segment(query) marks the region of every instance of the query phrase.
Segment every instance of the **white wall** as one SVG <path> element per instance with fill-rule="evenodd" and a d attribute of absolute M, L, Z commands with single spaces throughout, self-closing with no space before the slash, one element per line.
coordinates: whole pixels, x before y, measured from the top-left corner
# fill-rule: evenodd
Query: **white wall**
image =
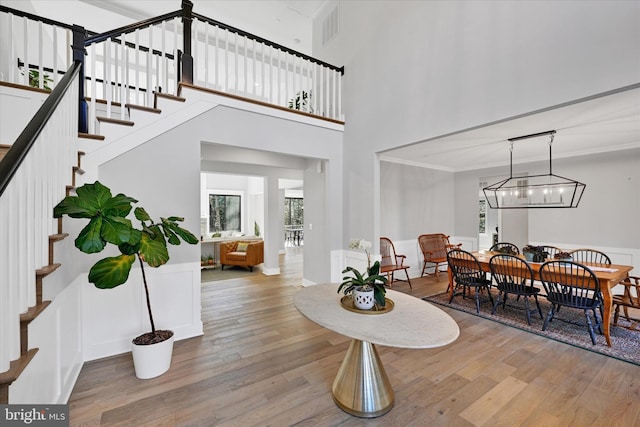
<path fill-rule="evenodd" d="M 449 214 L 453 209 L 453 173 L 383 161 L 380 165 L 380 235 L 395 240 L 417 239 L 420 234 L 437 233 L 452 234 L 454 230 L 453 217 Z"/>
<path fill-rule="evenodd" d="M 344 136 L 345 192 L 345 232 L 342 238 L 344 248 L 350 236 L 361 236 L 373 241 L 382 224 L 375 224 L 376 176 L 374 152 L 413 143 L 626 86 L 638 82 L 638 53 L 640 49 L 639 3 L 621 1 L 560 2 L 502 1 L 360 1 L 339 3 L 340 34 L 323 48 L 316 45 L 313 54 L 332 63 L 345 64 L 344 105 L 346 123 Z M 450 206 L 445 214 L 454 216 L 456 227 L 463 214 L 456 203 L 455 213 Z M 477 187 L 466 196 L 477 204 Z M 314 22 L 316 35 L 322 23 L 318 18 Z"/>

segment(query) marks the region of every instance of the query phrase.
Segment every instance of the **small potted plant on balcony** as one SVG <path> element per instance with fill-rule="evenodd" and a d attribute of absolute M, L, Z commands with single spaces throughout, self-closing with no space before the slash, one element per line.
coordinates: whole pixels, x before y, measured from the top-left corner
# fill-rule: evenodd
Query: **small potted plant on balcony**
<path fill-rule="evenodd" d="M 385 299 L 387 278 L 379 274 L 380 270 L 380 262 L 376 261 L 371 266 L 370 255 L 367 249 L 371 247 L 371 243 L 363 239 L 353 239 L 348 246 L 352 249 L 364 249 L 367 256 L 367 269 L 364 274 L 353 267 L 349 266 L 342 271 L 343 274 L 351 273 L 353 275 L 345 275 L 341 284 L 338 289 L 338 294 L 342 291 L 344 295 L 348 295 L 353 294 L 354 302 L 355 307 L 362 310 L 367 310 L 371 309 L 376 305 L 380 307 L 384 307 L 386 303 Z"/>
<path fill-rule="evenodd" d="M 134 227 L 131 220 L 126 218 L 132 210 L 132 204 L 138 201 L 123 194 L 113 196 L 109 188 L 97 181 L 92 184 L 86 184 L 76 189 L 76 196 L 66 196 L 54 209 L 54 217 L 59 218 L 66 215 L 72 218 L 85 218 L 90 220 L 75 240 L 75 246 L 81 251 L 88 254 L 101 252 L 109 244 L 116 246 L 120 252 L 119 256 L 107 257 L 95 263 L 90 269 L 88 279 L 99 289 L 110 289 L 124 284 L 127 280 L 133 264 L 138 259 L 141 270 L 151 331 L 134 338 L 132 349 L 135 370 L 137 378 L 152 378 L 166 372 L 170 367 L 173 344 L 173 330 L 156 330 L 151 308 L 149 293 L 144 267 L 145 263 L 150 267 L 158 267 L 168 262 L 169 258 L 167 243 L 178 245 L 183 241 L 189 244 L 195 244 L 199 242 L 195 235 L 178 225 L 184 219 L 179 217 L 160 218 L 160 222 L 154 222 L 144 208 L 136 207 L 134 211 L 135 218 L 140 222 L 139 228 Z"/>

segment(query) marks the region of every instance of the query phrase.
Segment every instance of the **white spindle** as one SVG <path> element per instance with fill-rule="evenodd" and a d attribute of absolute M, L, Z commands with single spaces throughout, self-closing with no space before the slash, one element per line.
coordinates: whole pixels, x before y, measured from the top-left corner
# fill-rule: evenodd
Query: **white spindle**
<path fill-rule="evenodd" d="M 22 84 L 28 87 L 29 83 L 29 71 L 28 44 L 29 42 L 28 21 L 26 17 L 23 17 L 22 21 L 23 23 L 23 52 L 24 62 Z"/>
<path fill-rule="evenodd" d="M 204 77 L 204 86 L 209 88 L 209 31 L 210 25 L 207 23 L 205 23 L 205 28 L 204 51 L 204 68 L 205 72 Z"/>
<path fill-rule="evenodd" d="M 39 88 L 44 88 L 44 77 L 43 54 L 43 25 L 41 21 L 38 21 L 38 38 L 36 41 L 36 47 L 38 54 L 38 68 L 39 72 L 38 85 Z"/>
<path fill-rule="evenodd" d="M 135 70 L 134 74 L 135 86 L 135 103 L 139 105 L 141 104 L 144 105 L 144 102 L 141 103 L 140 98 L 140 84 L 141 86 L 140 77 L 140 56 L 139 29 L 136 29 L 134 34 L 135 64 Z"/>
<path fill-rule="evenodd" d="M 219 48 L 218 44 L 219 34 L 219 27 L 215 25 L 214 30 L 215 47 L 214 54 L 214 60 L 215 80 L 214 78 L 215 83 L 214 88 L 219 89 L 220 87 L 219 72 Z"/>
<path fill-rule="evenodd" d="M 127 100 L 127 95 L 126 97 L 127 90 L 126 85 L 127 81 L 127 77 L 129 68 L 126 43 L 126 34 L 122 32 L 120 42 L 121 62 L 120 73 L 121 77 L 120 82 L 120 119 L 123 120 L 125 119 L 125 107 Z"/>
<path fill-rule="evenodd" d="M 252 85 L 251 83 L 253 97 L 256 98 L 257 87 L 256 84 L 258 80 L 256 73 L 256 61 L 257 63 L 256 54 L 256 43 L 255 38 L 252 42 Z"/>
<path fill-rule="evenodd" d="M 229 87 L 229 50 L 228 37 L 229 31 L 225 29 L 225 46 L 224 50 L 225 66 L 225 77 L 224 92 L 228 91 Z"/>
<path fill-rule="evenodd" d="M 178 30 L 180 26 L 178 18 L 175 18 L 173 22 L 173 43 L 174 63 L 173 72 L 174 78 L 174 82 L 173 93 L 178 94 L 178 70 L 180 66 L 179 62 L 178 49 Z"/>
<path fill-rule="evenodd" d="M 281 104 L 282 92 L 282 76 L 280 54 L 281 53 L 280 49 L 277 49 L 277 80 L 276 95 L 277 97 L 275 103 L 277 105 Z"/>
<path fill-rule="evenodd" d="M 91 46 L 91 62 L 90 60 L 91 68 L 91 102 L 90 113 L 88 119 L 89 126 L 88 127 L 88 132 L 92 134 L 96 133 L 95 129 L 96 125 L 95 121 L 96 119 L 96 109 L 97 87 L 96 78 L 97 70 L 96 61 L 97 63 L 96 52 L 96 45 L 94 42 Z"/>
<path fill-rule="evenodd" d="M 105 86 L 105 94 L 107 103 L 107 107 L 106 116 L 110 118 L 111 116 L 111 103 L 112 99 L 111 82 L 111 40 L 107 39 L 104 43 L 105 74 L 104 78 Z"/>
<path fill-rule="evenodd" d="M 16 52 L 14 34 L 14 15 L 10 13 L 8 15 L 8 34 L 9 38 L 8 42 L 10 47 L 10 58 L 17 58 Z M 9 67 L 9 82 L 15 83 L 18 81 L 16 77 L 15 67 Z M 0 320 L 1 323 L 1 317 Z"/>
<path fill-rule="evenodd" d="M 149 44 L 147 53 L 146 58 L 146 79 L 147 83 L 146 90 L 146 106 L 153 106 L 154 99 L 153 92 L 152 82 L 153 72 L 152 68 L 153 66 L 153 32 L 151 27 L 147 29 L 149 36 Z"/>
<path fill-rule="evenodd" d="M 234 36 L 234 88 L 233 88 L 236 94 L 239 90 L 238 85 L 238 67 L 239 69 L 238 60 L 238 44 L 239 46 L 238 38 L 238 34 L 233 32 Z"/>
<path fill-rule="evenodd" d="M 265 45 L 261 43 L 261 94 L 261 98 L 264 99 L 265 95 L 265 87 L 266 83 L 265 74 L 266 63 L 265 58 Z"/>
<path fill-rule="evenodd" d="M 53 84 L 55 88 L 59 80 L 58 65 L 58 43 L 57 36 L 58 32 L 56 26 L 52 26 L 52 33 L 53 38 L 52 42 L 53 70 Z"/>
<path fill-rule="evenodd" d="M 198 79 L 198 73 L 199 67 L 198 65 L 200 58 L 198 54 L 198 24 L 199 20 L 194 18 L 192 29 L 192 55 L 194 64 L 193 67 L 193 83 L 197 85 Z"/>
<path fill-rule="evenodd" d="M 167 54 L 170 50 L 168 46 L 168 42 L 165 37 L 166 33 L 166 21 L 162 21 L 162 35 L 163 33 L 162 42 L 162 55 L 164 78 L 164 85 L 166 93 L 171 93 L 169 85 L 169 59 L 167 56 Z"/>
<path fill-rule="evenodd" d="M 248 94 L 248 63 L 247 39 L 245 36 L 242 37 L 243 41 L 243 50 L 244 48 L 243 57 L 243 70 L 244 76 L 243 74 L 244 86 L 244 95 L 247 96 Z"/>
<path fill-rule="evenodd" d="M 344 120 L 342 108 L 342 74 L 341 72 L 338 76 L 338 101 L 337 99 L 338 107 L 338 119 L 343 120 Z"/>

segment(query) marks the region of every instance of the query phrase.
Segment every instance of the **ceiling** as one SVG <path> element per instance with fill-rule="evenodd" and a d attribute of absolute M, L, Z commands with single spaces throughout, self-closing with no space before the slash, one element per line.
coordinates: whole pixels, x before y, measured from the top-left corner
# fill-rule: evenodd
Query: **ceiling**
<path fill-rule="evenodd" d="M 557 131 L 552 147 L 553 159 L 640 147 L 640 83 L 630 87 L 564 105 L 550 107 L 530 114 L 424 141 L 420 141 L 380 154 L 383 160 L 456 172 L 505 165 L 509 163 L 509 138 L 553 130 Z M 193 0 L 193 11 L 304 53 L 311 55 L 312 18 L 329 1 L 325 0 Z M 93 0 L 78 0 L 137 21 L 176 10 L 180 7 L 180 0 L 114 0 L 97 2 Z M 513 144 L 513 163 L 517 164 L 548 159 L 548 146 L 549 138 L 524 139 Z"/>
<path fill-rule="evenodd" d="M 193 12 L 218 21 L 272 41 L 294 50 L 311 55 L 312 19 L 327 1 L 322 0 L 192 0 L 193 6 Z M 107 1 L 79 0 L 81 2 L 127 17 L 136 21 L 146 19 L 179 10 L 181 6 L 181 0 L 111 0 Z M 107 29 L 90 28 L 95 31 L 103 31 Z"/>
<path fill-rule="evenodd" d="M 387 151 L 380 155 L 383 160 L 456 172 L 505 165 L 509 164 L 509 139 L 551 130 L 557 130 L 552 146 L 553 158 L 571 157 L 640 147 L 640 84 L 624 90 L 595 97 L 566 105 L 553 107 L 527 115 L 433 139 L 419 142 L 400 148 Z M 550 139 L 546 136 L 513 142 L 513 164 L 549 159 L 548 143 Z"/>

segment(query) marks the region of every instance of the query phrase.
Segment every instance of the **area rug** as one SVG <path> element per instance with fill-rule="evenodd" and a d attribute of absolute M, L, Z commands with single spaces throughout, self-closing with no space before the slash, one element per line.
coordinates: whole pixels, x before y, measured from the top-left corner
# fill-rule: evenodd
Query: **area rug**
<path fill-rule="evenodd" d="M 592 345 L 583 311 L 562 307 L 548 326 L 546 331 L 542 331 L 543 320 L 537 312 L 531 313 L 531 326 L 527 324 L 524 302 L 522 298 L 517 302 L 515 297 L 510 295 L 505 308 L 500 304 L 497 309 L 495 315 L 491 315 L 492 307 L 487 295 L 481 296 L 480 313 L 476 313 L 475 302 L 473 298 L 464 298 L 460 295 L 456 296 L 449 305 L 449 293 L 443 293 L 436 295 L 422 298 L 423 300 L 484 318 L 568 344 L 625 361 L 640 366 L 640 332 L 629 330 L 619 326 L 611 326 L 611 337 L 612 347 L 608 347 L 604 336 L 596 332 L 596 345 Z M 539 300 L 543 315 L 545 318 L 551 305 L 543 295 Z M 629 324 L 621 317 L 618 323 L 625 326 Z M 531 298 L 530 307 L 535 307 L 535 302 Z M 497 293 L 492 293 L 494 301 L 497 297 Z"/>

